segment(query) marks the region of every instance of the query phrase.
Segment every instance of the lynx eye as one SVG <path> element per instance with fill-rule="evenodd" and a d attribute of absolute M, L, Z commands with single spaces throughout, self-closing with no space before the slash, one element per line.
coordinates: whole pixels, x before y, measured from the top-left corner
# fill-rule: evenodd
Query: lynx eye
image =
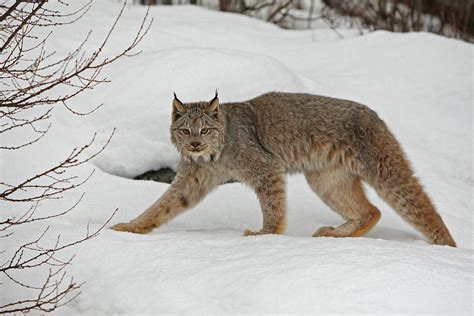
<path fill-rule="evenodd" d="M 185 135 L 190 135 L 190 130 L 188 129 L 181 129 L 181 132 Z"/>
<path fill-rule="evenodd" d="M 200 131 L 201 135 L 202 133 L 203 135 L 208 133 L 209 131 L 210 130 L 206 128 L 202 128 Z"/>

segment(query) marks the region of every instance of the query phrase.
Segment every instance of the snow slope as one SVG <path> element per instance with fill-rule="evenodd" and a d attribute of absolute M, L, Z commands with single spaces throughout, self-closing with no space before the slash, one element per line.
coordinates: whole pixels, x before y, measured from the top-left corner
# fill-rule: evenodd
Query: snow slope
<path fill-rule="evenodd" d="M 342 31 L 345 36 L 342 40 L 330 30 L 287 31 L 254 19 L 187 6 L 159 7 L 151 9 L 156 22 L 141 45 L 142 55 L 118 62 L 103 73 L 113 82 L 77 99 L 76 108 L 85 111 L 104 101 L 104 106 L 91 115 L 78 118 L 60 107 L 54 110 L 52 130 L 42 141 L 19 152 L 2 153 L 2 178 L 12 183 L 65 157 L 74 146 L 85 144 L 97 130 L 99 140 L 104 141 L 115 126 L 117 130 L 112 141 L 100 157 L 76 171 L 81 177 L 97 167 L 94 177 L 80 189 L 61 200 L 42 205 L 42 209 L 63 209 L 73 204 L 83 191 L 87 194 L 74 212 L 45 223 L 33 223 L 8 240 L 7 252 L 0 255 L 2 261 L 19 242 L 30 239 L 48 224 L 53 225 L 45 240 L 53 243 L 58 234 L 69 240 L 83 236 L 87 222 L 96 228 L 107 219 L 115 208 L 120 208 L 112 222 L 126 221 L 136 216 L 166 190 L 166 184 L 125 179 L 151 169 L 177 165 L 178 155 L 170 143 L 168 131 L 173 89 L 183 101 L 210 99 L 217 87 L 222 102 L 248 99 L 271 90 L 307 92 L 351 99 L 366 104 L 378 112 L 401 142 L 416 171 L 459 245 L 457 249 L 428 245 L 421 235 L 404 222 L 369 189 L 369 197 L 382 211 L 382 221 L 364 238 L 351 239 L 309 238 L 319 226 L 341 224 L 342 220 L 312 193 L 300 175 L 288 178 L 288 229 L 285 236 L 241 237 L 244 228 L 259 229 L 261 216 L 256 198 L 250 190 L 240 184 L 223 185 L 196 207 L 163 227 L 146 236 L 106 231 L 98 237 L 74 249 L 77 255 L 68 273 L 84 282 L 81 296 L 71 304 L 58 310 L 57 314 L 152 313 L 164 312 L 187 313 L 367 313 L 378 314 L 397 313 L 472 314 L 474 286 L 472 136 L 472 44 L 423 33 L 401 34 L 377 32 L 361 36 L 350 30 Z M 111 23 L 120 5 L 112 1 L 97 2 L 84 19 L 55 33 L 49 44 L 61 54 L 75 47 L 91 27 L 95 32 L 88 47 L 93 48 L 104 34 L 100 30 Z M 118 51 L 132 36 L 144 11 L 141 7 L 129 6 L 107 53 Z M 22 294 L 17 287 L 4 283 L 0 303 Z"/>

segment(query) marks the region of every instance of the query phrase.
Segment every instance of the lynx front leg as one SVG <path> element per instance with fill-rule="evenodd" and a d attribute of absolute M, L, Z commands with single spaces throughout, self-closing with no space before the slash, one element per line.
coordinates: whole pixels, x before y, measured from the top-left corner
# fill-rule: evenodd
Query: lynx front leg
<path fill-rule="evenodd" d="M 130 232 L 134 233 L 145 234 L 165 223 L 178 215 L 187 209 L 192 207 L 198 203 L 207 193 L 217 186 L 218 182 L 216 175 L 212 174 L 210 171 L 191 166 L 181 168 L 167 191 L 153 204 L 138 217 L 127 223 L 120 223 L 111 227 L 112 230 Z"/>
<path fill-rule="evenodd" d="M 170 220 L 185 210 L 189 204 L 189 199 L 185 196 L 179 196 L 175 187 L 171 186 L 169 190 L 164 193 L 162 197 L 153 204 L 140 215 L 134 219 L 127 223 L 119 223 L 111 227 L 112 230 L 129 232 L 141 234 L 146 234 L 158 227 L 162 224 Z"/>
<path fill-rule="evenodd" d="M 286 227 L 286 209 L 285 188 L 284 175 L 281 173 L 270 175 L 259 181 L 255 188 L 255 190 L 261 206 L 263 217 L 263 226 L 257 233 L 247 229 L 244 233 L 244 236 L 252 235 L 271 234 L 282 234 Z"/>

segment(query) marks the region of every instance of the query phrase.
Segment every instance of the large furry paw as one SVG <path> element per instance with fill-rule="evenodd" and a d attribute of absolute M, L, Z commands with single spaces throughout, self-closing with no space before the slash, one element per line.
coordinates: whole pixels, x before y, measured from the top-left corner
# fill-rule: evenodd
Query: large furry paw
<path fill-rule="evenodd" d="M 154 227 L 145 228 L 141 227 L 137 227 L 136 225 L 129 223 L 119 223 L 110 227 L 111 230 L 119 231 L 124 232 L 128 232 L 140 234 L 146 234 L 150 232 L 153 228 Z"/>
<path fill-rule="evenodd" d="M 326 226 L 319 228 L 313 235 L 313 237 L 338 237 L 338 235 L 335 228 L 331 226 Z"/>
<path fill-rule="evenodd" d="M 273 234 L 275 233 L 270 231 L 266 229 L 262 229 L 256 232 L 252 231 L 248 229 L 245 230 L 243 235 L 246 236 L 252 236 L 268 234 Z"/>

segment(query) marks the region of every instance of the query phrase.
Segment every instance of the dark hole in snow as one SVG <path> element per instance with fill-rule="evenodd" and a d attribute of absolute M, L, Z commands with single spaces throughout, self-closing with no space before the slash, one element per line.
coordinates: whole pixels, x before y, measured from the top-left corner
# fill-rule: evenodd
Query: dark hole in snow
<path fill-rule="evenodd" d="M 161 169 L 148 171 L 133 178 L 136 180 L 148 180 L 170 184 L 173 180 L 176 174 L 176 172 L 170 168 L 166 167 Z M 228 183 L 233 183 L 238 181 L 232 180 L 225 182 Z"/>
<path fill-rule="evenodd" d="M 135 177 L 134 179 L 139 180 L 150 180 L 158 182 L 168 183 L 172 182 L 176 174 L 177 173 L 170 168 L 163 168 L 161 169 L 148 171 L 142 174 Z"/>

